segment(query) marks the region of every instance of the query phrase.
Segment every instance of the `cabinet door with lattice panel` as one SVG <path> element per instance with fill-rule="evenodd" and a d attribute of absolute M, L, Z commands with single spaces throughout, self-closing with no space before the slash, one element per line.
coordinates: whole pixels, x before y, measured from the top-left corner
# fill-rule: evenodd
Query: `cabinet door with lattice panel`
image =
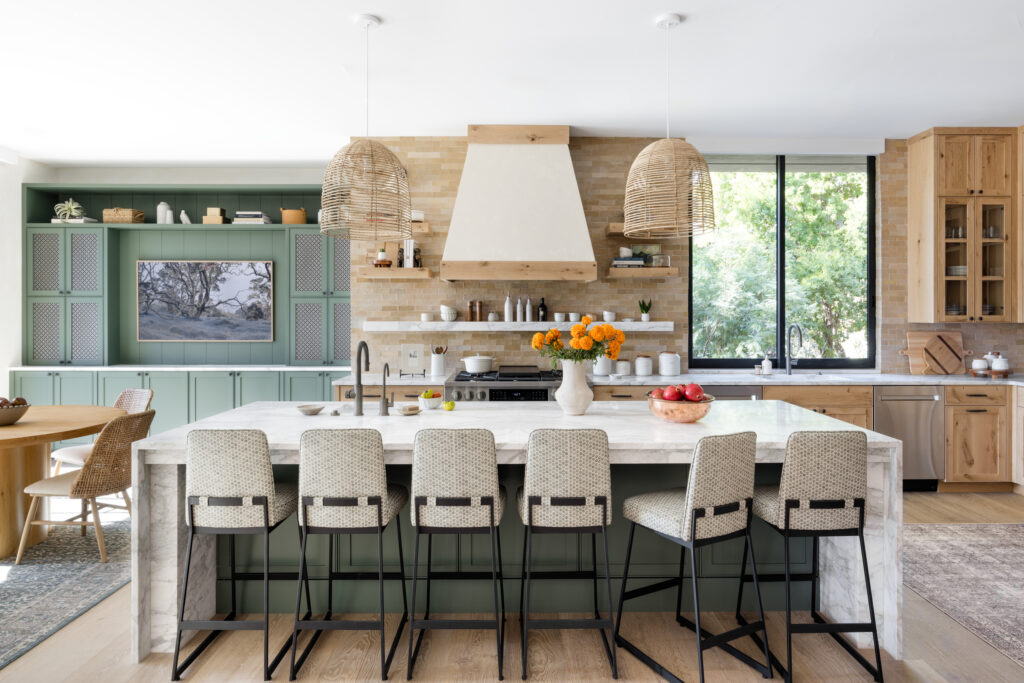
<path fill-rule="evenodd" d="M 64 247 L 64 228 L 31 228 L 26 231 L 26 293 L 30 296 L 56 296 L 62 294 L 65 288 Z"/>
<path fill-rule="evenodd" d="M 291 273 L 290 292 L 292 297 L 327 296 L 330 290 L 328 279 L 328 244 L 317 228 L 296 228 L 289 231 L 289 245 L 291 265 Z"/>
<path fill-rule="evenodd" d="M 103 265 L 104 259 L 103 228 L 67 228 L 65 234 L 64 264 L 65 278 L 65 293 L 74 296 L 101 296 L 103 292 Z"/>
<path fill-rule="evenodd" d="M 291 304 L 291 340 L 290 363 L 296 365 L 324 365 L 327 360 L 330 348 L 329 343 L 328 325 L 329 321 L 328 299 L 323 297 L 292 299 Z"/>
<path fill-rule="evenodd" d="M 25 354 L 26 362 L 31 365 L 61 365 L 65 358 L 65 327 L 66 323 L 65 308 L 66 298 L 59 296 L 54 297 L 31 297 L 26 300 L 26 345 Z"/>
<path fill-rule="evenodd" d="M 66 338 L 64 346 L 65 352 L 65 362 L 74 365 L 101 365 L 104 361 L 103 326 L 103 301 L 101 297 L 67 298 L 65 306 L 66 321 L 65 322 Z"/>

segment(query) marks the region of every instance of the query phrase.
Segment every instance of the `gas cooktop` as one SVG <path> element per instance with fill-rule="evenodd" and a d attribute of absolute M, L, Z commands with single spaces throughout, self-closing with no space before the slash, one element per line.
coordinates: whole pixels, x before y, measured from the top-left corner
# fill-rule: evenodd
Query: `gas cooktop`
<path fill-rule="evenodd" d="M 453 382 L 474 382 L 478 383 L 493 382 L 557 382 L 561 377 L 561 372 L 552 370 L 540 370 L 537 366 L 523 365 L 508 366 L 500 366 L 497 370 L 485 373 L 470 373 L 462 370 L 453 378 Z"/>

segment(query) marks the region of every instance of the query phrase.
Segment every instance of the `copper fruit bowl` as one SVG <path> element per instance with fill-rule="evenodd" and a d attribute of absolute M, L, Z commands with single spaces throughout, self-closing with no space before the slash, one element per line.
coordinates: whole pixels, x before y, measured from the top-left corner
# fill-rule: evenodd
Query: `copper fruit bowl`
<path fill-rule="evenodd" d="M 693 423 L 705 417 L 710 409 L 715 397 L 709 394 L 704 394 L 704 398 L 700 402 L 684 401 L 671 401 L 655 398 L 648 393 L 647 395 L 649 408 L 654 415 L 668 422 L 681 423 Z"/>

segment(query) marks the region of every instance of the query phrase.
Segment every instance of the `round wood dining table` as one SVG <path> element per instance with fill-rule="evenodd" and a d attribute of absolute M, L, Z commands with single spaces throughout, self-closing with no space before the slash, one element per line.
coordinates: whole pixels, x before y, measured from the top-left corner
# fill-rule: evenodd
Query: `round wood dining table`
<path fill-rule="evenodd" d="M 18 423 L 0 427 L 0 559 L 16 554 L 31 497 L 24 493 L 25 487 L 49 476 L 51 443 L 97 433 L 112 419 L 125 414 L 124 410 L 105 406 L 64 405 L 60 406 L 31 406 Z M 31 532 L 28 544 L 33 545 L 46 538 L 47 526 L 35 526 Z"/>

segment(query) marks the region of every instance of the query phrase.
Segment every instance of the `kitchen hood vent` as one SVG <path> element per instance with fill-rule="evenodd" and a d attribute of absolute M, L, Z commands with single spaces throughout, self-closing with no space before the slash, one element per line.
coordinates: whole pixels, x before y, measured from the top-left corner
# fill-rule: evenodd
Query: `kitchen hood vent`
<path fill-rule="evenodd" d="M 443 280 L 537 280 L 592 281 L 597 279 L 596 262 L 568 147 L 569 126 L 472 126 L 468 129 L 468 149 L 441 263 L 440 274 Z"/>

